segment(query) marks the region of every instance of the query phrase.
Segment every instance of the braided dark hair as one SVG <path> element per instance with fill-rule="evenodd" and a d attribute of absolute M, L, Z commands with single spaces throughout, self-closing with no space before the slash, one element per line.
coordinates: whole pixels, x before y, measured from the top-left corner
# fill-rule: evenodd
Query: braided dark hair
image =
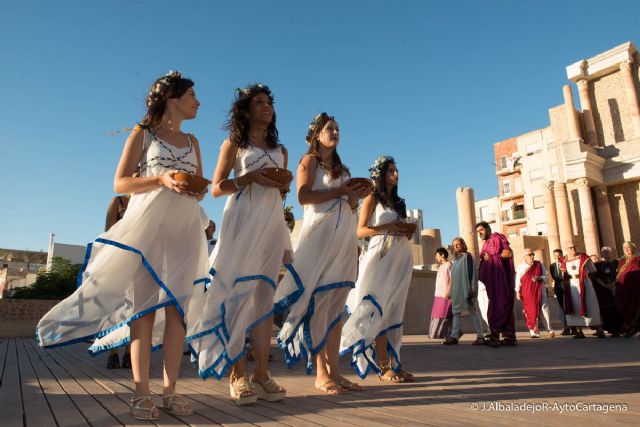
<path fill-rule="evenodd" d="M 307 153 L 309 155 L 316 158 L 320 166 L 329 172 L 331 177 L 335 179 L 341 176 L 345 172 L 349 175 L 349 169 L 342 162 L 340 157 L 335 148 L 332 153 L 332 166 L 327 165 L 321 157 L 319 150 L 320 141 L 319 140 L 319 135 L 329 121 L 336 122 L 334 116 L 329 116 L 325 111 L 315 117 L 310 124 L 306 140 L 309 146 Z"/>
<path fill-rule="evenodd" d="M 402 219 L 407 218 L 406 205 L 405 200 L 397 195 L 398 185 L 394 186 L 390 189 L 387 188 L 386 178 L 386 174 L 391 164 L 395 164 L 393 157 L 389 156 L 385 157 L 376 173 L 372 173 L 372 179 L 374 184 L 373 189 L 373 193 L 376 200 L 384 206 L 395 210 Z"/>
<path fill-rule="evenodd" d="M 139 124 L 143 129 L 156 130 L 161 126 L 166 107 L 167 100 L 172 99 L 179 98 L 185 94 L 189 88 L 194 87 L 194 82 L 190 79 L 182 77 L 181 73 L 177 71 L 171 71 L 165 75 L 155 80 L 146 99 L 147 112 Z"/>
<path fill-rule="evenodd" d="M 250 123 L 249 122 L 249 112 L 252 99 L 260 93 L 266 94 L 273 106 L 274 98 L 271 91 L 268 86 L 260 84 L 253 84 L 244 89 L 236 88 L 236 97 L 229 112 L 229 117 L 223 128 L 231 133 L 229 137 L 232 143 L 236 144 L 239 148 L 246 148 L 249 143 L 248 139 Z M 279 143 L 279 134 L 276 125 L 276 114 L 274 109 L 272 120 L 267 129 L 266 143 L 268 148 L 272 149 L 278 147 Z"/>

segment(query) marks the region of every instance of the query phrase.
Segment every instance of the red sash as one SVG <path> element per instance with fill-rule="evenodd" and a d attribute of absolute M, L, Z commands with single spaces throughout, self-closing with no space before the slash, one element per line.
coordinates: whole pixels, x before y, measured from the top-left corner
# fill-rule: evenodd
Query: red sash
<path fill-rule="evenodd" d="M 584 281 L 588 276 L 585 266 L 590 259 L 585 253 L 578 254 L 580 259 L 578 268 L 579 276 L 580 309 L 580 315 L 584 317 L 587 313 L 585 299 L 585 292 Z M 563 256 L 561 259 L 561 267 L 563 278 L 563 285 L 565 298 L 564 299 L 564 308 L 565 314 L 576 315 L 571 296 L 570 282 L 571 278 L 566 265 L 566 260 Z"/>
<path fill-rule="evenodd" d="M 533 282 L 532 278 L 542 276 L 542 269 L 540 261 L 533 261 L 533 263 L 526 272 L 522 276 L 520 280 L 520 292 L 522 296 L 523 306 L 523 312 L 527 328 L 531 330 L 537 330 L 538 316 L 541 306 L 542 286 L 543 288 L 542 282 Z"/>

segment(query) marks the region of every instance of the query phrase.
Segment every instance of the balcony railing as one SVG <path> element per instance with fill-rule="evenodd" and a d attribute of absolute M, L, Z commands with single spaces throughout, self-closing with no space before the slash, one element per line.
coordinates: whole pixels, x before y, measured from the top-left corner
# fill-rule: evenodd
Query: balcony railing
<path fill-rule="evenodd" d="M 503 222 L 520 220 L 526 218 L 525 211 L 523 210 L 517 210 L 513 211 L 503 211 L 501 217 Z"/>

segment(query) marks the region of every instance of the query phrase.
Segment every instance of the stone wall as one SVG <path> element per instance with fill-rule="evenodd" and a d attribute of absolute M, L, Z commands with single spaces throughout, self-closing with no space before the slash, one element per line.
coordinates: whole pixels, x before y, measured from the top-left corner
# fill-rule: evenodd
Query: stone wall
<path fill-rule="evenodd" d="M 631 121 L 631 115 L 626 94 L 624 92 L 625 85 L 621 71 L 615 72 L 593 80 L 589 82 L 589 91 L 594 112 L 593 113 L 598 139 L 601 144 L 606 146 L 629 139 L 633 134 L 633 127 Z M 637 68 L 633 67 L 633 74 L 637 81 Z"/>
<path fill-rule="evenodd" d="M 40 300 L 18 299 L 0 299 L 0 337 L 35 337 L 35 329 L 38 322 L 43 315 L 60 301 L 54 300 Z"/>
<path fill-rule="evenodd" d="M 612 219 L 617 247 L 618 254 L 622 254 L 622 245 L 624 241 L 630 240 L 640 245 L 640 181 L 634 181 L 608 187 L 608 196 L 611 209 Z"/>
<path fill-rule="evenodd" d="M 414 270 L 405 308 L 404 321 L 404 334 L 409 335 L 427 335 L 430 321 L 431 309 L 433 302 L 435 290 L 435 280 L 437 273 L 434 271 L 422 271 Z M 552 327 L 557 330 L 562 328 L 559 318 L 559 306 L 551 288 L 548 298 L 551 312 L 551 319 Z M 514 309 L 516 321 L 516 329 L 519 331 L 527 331 L 522 312 L 522 303 L 516 300 Z M 472 334 L 473 330 L 472 325 L 468 317 L 462 319 L 461 328 L 467 334 Z M 540 330 L 544 331 L 543 323 L 540 323 Z M 485 323 L 485 332 L 489 329 Z M 542 322 L 542 316 L 540 316 L 540 322 Z"/>

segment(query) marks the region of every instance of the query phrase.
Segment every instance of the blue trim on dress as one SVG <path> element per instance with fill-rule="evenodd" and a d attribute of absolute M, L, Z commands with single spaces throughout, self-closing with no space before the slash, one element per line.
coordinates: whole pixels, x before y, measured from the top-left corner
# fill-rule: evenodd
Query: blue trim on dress
<path fill-rule="evenodd" d="M 76 279 L 77 287 L 77 288 L 81 287 L 82 283 L 82 278 L 83 274 L 88 266 L 93 245 L 93 242 L 90 242 L 87 246 L 83 263 L 81 269 L 80 269 Z"/>
<path fill-rule="evenodd" d="M 365 300 L 371 301 L 371 302 L 377 309 L 380 315 L 380 317 L 383 317 L 383 311 L 381 307 L 373 295 L 369 294 L 362 298 L 363 302 Z"/>
<path fill-rule="evenodd" d="M 98 238 L 88 244 L 83 266 L 82 266 L 77 279 L 80 288 L 82 282 L 82 278 L 88 266 L 93 248 L 95 242 L 100 243 L 138 254 L 141 258 L 142 264 L 156 283 L 166 294 L 169 300 L 146 309 L 131 316 L 122 322 L 93 334 L 63 342 L 58 343 L 45 346 L 42 345 L 38 328 L 36 326 L 36 340 L 39 345 L 44 348 L 53 348 L 60 347 L 86 341 L 92 339 L 101 338 L 118 329 L 148 314 L 157 310 L 171 305 L 175 306 L 182 319 L 184 326 L 184 311 L 177 299 L 165 284 L 161 280 L 153 268 L 148 262 L 141 251 L 131 246 L 120 243 L 112 240 L 102 238 Z M 125 338 L 118 342 L 107 345 L 95 347 L 92 351 L 93 346 L 88 349 L 89 353 L 94 356 L 101 353 L 121 346 L 127 343 Z M 153 352 L 162 346 L 161 344 L 152 347 Z M 50 341 L 55 341 L 60 338 L 60 334 Z"/>
<path fill-rule="evenodd" d="M 386 334 L 390 331 L 398 328 L 402 326 L 403 322 L 392 325 L 377 333 L 376 336 L 368 346 L 363 338 L 357 341 L 352 345 L 340 351 L 339 355 L 343 356 L 352 351 L 351 365 L 353 366 L 356 373 L 361 379 L 365 378 L 371 370 L 380 375 L 380 370 L 376 363 L 367 355 L 367 350 L 371 350 L 374 360 L 376 355 L 374 348 L 375 340 L 379 337 Z M 393 347 L 387 338 L 387 350 L 395 360 L 397 366 L 392 370 L 397 373 L 401 370 L 401 364 L 397 351 Z M 370 294 L 362 298 L 361 302 L 365 300 L 370 301 L 373 306 L 377 309 L 382 317 L 382 310 L 375 297 Z M 368 365 L 363 373 L 358 366 L 358 359 L 359 355 L 363 357 Z"/>
<path fill-rule="evenodd" d="M 298 301 L 303 294 L 305 289 L 301 279 L 298 274 L 293 265 L 289 263 L 283 265 L 289 272 L 293 278 L 297 287 L 295 291 L 274 303 L 274 313 L 279 314 L 291 307 L 294 303 Z"/>
<path fill-rule="evenodd" d="M 224 349 L 221 355 L 206 369 L 199 369 L 198 374 L 204 380 L 211 376 L 219 380 L 226 375 L 229 369 L 239 361 L 244 355 L 244 347 L 239 354 L 232 358 L 228 354 L 226 345 L 231 339 L 226 320 L 226 306 L 224 302 L 220 305 L 221 317 L 221 322 L 214 327 L 185 338 L 189 343 L 194 340 L 210 334 L 215 334 L 217 339 L 222 345 Z M 246 327 L 244 332 L 245 336 L 258 324 L 274 315 L 275 310 L 281 310 L 289 299 L 293 299 L 297 300 L 302 294 L 304 287 L 295 269 L 292 264 L 284 264 L 285 268 L 292 274 L 296 282 L 298 289 L 283 299 L 270 310 Z M 235 279 L 232 288 L 240 283 L 253 280 L 267 282 L 275 291 L 276 285 L 274 280 L 265 275 L 259 274 L 254 275 L 242 276 Z M 212 267 L 210 272 L 213 277 L 218 272 Z M 224 361 L 224 365 L 219 372 L 215 369 Z M 224 337 L 221 335 L 220 329 Z"/>
<path fill-rule="evenodd" d="M 339 322 L 345 313 L 343 310 L 329 325 L 319 344 L 314 347 L 311 335 L 311 320 L 315 311 L 315 295 L 319 293 L 345 287 L 354 288 L 356 284 L 352 281 L 341 281 L 317 287 L 312 293 L 309 302 L 306 314 L 302 317 L 300 321 L 292 330 L 287 339 L 283 340 L 279 336 L 277 342 L 279 346 L 285 353 L 285 361 L 290 369 L 303 358 L 307 358 L 307 363 L 306 370 L 309 375 L 313 372 L 313 364 L 312 357 L 314 356 L 324 348 L 328 335 L 331 331 Z M 304 339 L 299 344 L 299 354 L 294 353 L 296 348 L 294 344 L 300 327 L 303 327 L 303 335 Z"/>

